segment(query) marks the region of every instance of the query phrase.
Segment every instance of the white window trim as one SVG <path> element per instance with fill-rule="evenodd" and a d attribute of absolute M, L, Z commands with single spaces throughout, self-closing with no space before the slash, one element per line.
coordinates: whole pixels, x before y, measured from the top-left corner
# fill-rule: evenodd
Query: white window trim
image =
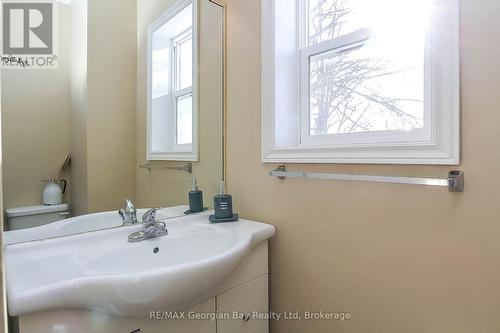
<path fill-rule="evenodd" d="M 172 40 L 171 57 L 172 61 L 171 72 L 172 73 L 170 83 L 172 97 L 171 101 L 172 109 L 172 139 L 172 149 L 176 152 L 191 152 L 193 148 L 193 144 L 177 144 L 178 118 L 178 113 L 177 111 L 178 99 L 187 95 L 191 95 L 192 100 L 194 103 L 193 96 L 193 85 L 180 89 L 180 77 L 178 70 L 180 67 L 180 59 L 178 55 L 178 45 L 190 38 L 193 43 L 193 32 L 191 28 L 182 32 Z"/>
<path fill-rule="evenodd" d="M 173 113 L 173 150 L 180 152 L 191 152 L 193 144 L 177 144 L 178 119 L 177 104 L 178 99 L 190 95 L 192 98 L 192 89 L 193 88 L 189 87 L 176 92 L 173 99 L 173 107 L 172 105 Z"/>
<path fill-rule="evenodd" d="M 172 40 L 172 59 L 175 59 L 171 62 L 174 64 L 173 69 L 172 82 L 172 86 L 174 91 L 180 90 L 179 85 L 179 80 L 180 76 L 177 72 L 177 68 L 181 67 L 179 62 L 181 60 L 178 56 L 178 51 L 179 45 L 190 39 L 193 40 L 193 34 L 191 28 L 185 31 L 184 31 L 174 38 Z"/>
<path fill-rule="evenodd" d="M 170 8 L 150 25 L 147 30 L 147 123 L 147 143 L 146 160 L 176 161 L 192 161 L 194 162 L 199 160 L 199 146 L 198 123 L 199 116 L 198 112 L 199 108 L 198 89 L 199 82 L 198 65 L 198 16 L 198 0 L 179 0 L 175 3 Z M 185 151 L 187 147 L 175 147 L 170 151 L 152 151 L 152 84 L 151 80 L 152 74 L 152 34 L 190 4 L 193 4 L 193 18 L 192 29 L 193 51 L 193 63 L 192 67 L 193 73 L 193 78 L 191 87 L 193 114 L 192 142 L 190 151 Z M 173 106 L 169 112 L 172 120 L 176 118 L 176 111 Z M 171 104 L 175 103 L 175 99 L 172 94 L 169 94 Z M 172 142 L 176 143 L 176 137 L 174 137 Z M 171 65 L 174 63 L 171 58 Z M 173 123 L 176 127 L 175 119 Z M 168 89 L 172 89 L 171 85 Z M 177 134 L 173 131 L 173 135 Z"/>
<path fill-rule="evenodd" d="M 309 57 L 327 52 L 341 52 L 361 47 L 369 41 L 371 34 L 370 29 L 362 29 L 327 41 L 300 49 L 300 63 L 301 69 L 300 82 L 301 88 L 300 132 L 301 145 L 305 146 L 312 145 L 324 145 L 336 147 L 342 146 L 351 147 L 355 145 L 363 144 L 367 147 L 372 147 L 376 148 L 384 146 L 389 142 L 396 142 L 401 145 L 407 143 L 411 146 L 419 142 L 419 145 L 424 145 L 432 141 L 432 132 L 431 127 L 433 126 L 431 109 L 431 105 L 425 106 L 424 128 L 406 132 L 397 131 L 381 131 L 360 133 L 338 134 L 333 134 L 317 136 L 313 136 L 309 135 L 310 130 L 309 103 L 310 103 L 309 94 L 310 89 L 309 82 Z M 431 100 L 432 95 L 427 88 L 425 95 L 425 101 Z M 432 74 L 428 65 L 426 69 L 425 77 L 430 77 Z M 336 145 L 331 145 L 332 137 L 335 137 Z M 426 64 L 430 64 L 430 59 L 426 59 Z"/>
<path fill-rule="evenodd" d="M 459 71 L 460 67 L 459 56 L 459 7 L 458 0 L 435 0 L 436 7 L 448 9 L 435 15 L 433 22 L 433 33 L 431 40 L 432 50 L 426 50 L 427 64 L 425 69 L 433 78 L 432 85 L 426 85 L 426 96 L 433 96 L 425 99 L 436 112 L 425 116 L 426 120 L 431 116 L 432 127 L 428 133 L 422 133 L 425 140 L 417 141 L 382 143 L 372 142 L 368 139 L 355 144 L 343 143 L 336 144 L 306 143 L 302 141 L 301 124 L 306 119 L 302 119 L 300 103 L 304 103 L 304 91 L 300 84 L 300 73 L 289 81 L 296 80 L 295 84 L 286 83 L 289 87 L 277 86 L 282 79 L 284 65 L 296 69 L 308 54 L 300 54 L 299 47 L 302 38 L 299 25 L 301 21 L 299 12 L 300 2 L 296 3 L 295 9 L 288 9 L 297 21 L 294 26 L 297 52 L 292 58 L 282 59 L 277 44 L 283 45 L 284 41 L 275 39 L 277 22 L 284 15 L 283 10 L 275 11 L 276 4 L 291 0 L 272 0 L 263 2 L 262 11 L 262 162 L 267 163 L 356 163 L 379 164 L 417 164 L 458 165 L 460 161 L 460 106 Z M 278 29 L 293 31 L 288 23 L 279 22 Z M 283 105 L 276 104 L 280 96 L 287 96 L 287 101 L 279 100 Z M 362 139 L 364 134 L 358 135 Z"/>

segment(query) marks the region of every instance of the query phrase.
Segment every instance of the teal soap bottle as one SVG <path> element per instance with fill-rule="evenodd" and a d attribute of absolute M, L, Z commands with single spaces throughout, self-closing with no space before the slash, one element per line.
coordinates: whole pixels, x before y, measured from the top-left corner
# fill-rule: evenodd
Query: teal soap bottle
<path fill-rule="evenodd" d="M 198 189 L 197 182 L 196 178 L 193 178 L 193 184 L 192 189 L 189 193 L 189 213 L 197 213 L 202 212 L 204 208 L 203 203 L 203 195 L 202 191 Z"/>

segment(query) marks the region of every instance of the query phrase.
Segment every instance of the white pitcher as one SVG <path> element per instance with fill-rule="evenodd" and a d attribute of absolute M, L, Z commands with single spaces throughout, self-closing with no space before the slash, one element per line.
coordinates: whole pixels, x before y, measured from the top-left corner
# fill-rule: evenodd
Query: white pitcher
<path fill-rule="evenodd" d="M 45 180 L 45 185 L 43 191 L 43 205 L 58 205 L 63 203 L 63 195 L 65 191 L 67 183 L 63 180 L 52 179 L 50 180 Z"/>

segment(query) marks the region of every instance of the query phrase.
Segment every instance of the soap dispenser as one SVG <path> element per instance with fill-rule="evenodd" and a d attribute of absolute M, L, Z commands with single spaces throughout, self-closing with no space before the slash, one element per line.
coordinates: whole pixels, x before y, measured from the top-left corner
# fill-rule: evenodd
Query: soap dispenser
<path fill-rule="evenodd" d="M 233 213 L 232 200 L 232 195 L 225 193 L 225 185 L 223 180 L 220 184 L 219 193 L 214 198 L 214 208 L 215 214 L 209 216 L 209 220 L 214 223 L 223 222 L 233 222 L 238 220 L 239 218 L 238 214 Z"/>
<path fill-rule="evenodd" d="M 192 189 L 189 193 L 189 213 L 198 213 L 203 211 L 204 210 L 203 201 L 203 196 L 202 191 L 198 190 L 197 182 L 196 178 L 193 178 L 193 184 Z"/>

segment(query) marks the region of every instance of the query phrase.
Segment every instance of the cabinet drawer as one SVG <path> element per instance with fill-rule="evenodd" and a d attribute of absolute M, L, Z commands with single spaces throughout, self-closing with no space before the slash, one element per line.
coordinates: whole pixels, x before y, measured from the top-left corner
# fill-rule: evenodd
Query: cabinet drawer
<path fill-rule="evenodd" d="M 268 274 L 223 293 L 216 298 L 217 304 L 217 309 L 219 313 L 228 313 L 231 319 L 222 319 L 217 321 L 217 333 L 268 333 L 268 320 L 259 319 L 254 317 L 253 312 L 264 313 L 268 312 Z M 246 318 L 234 318 L 234 313 L 238 313 L 243 317 L 246 315 Z"/>

